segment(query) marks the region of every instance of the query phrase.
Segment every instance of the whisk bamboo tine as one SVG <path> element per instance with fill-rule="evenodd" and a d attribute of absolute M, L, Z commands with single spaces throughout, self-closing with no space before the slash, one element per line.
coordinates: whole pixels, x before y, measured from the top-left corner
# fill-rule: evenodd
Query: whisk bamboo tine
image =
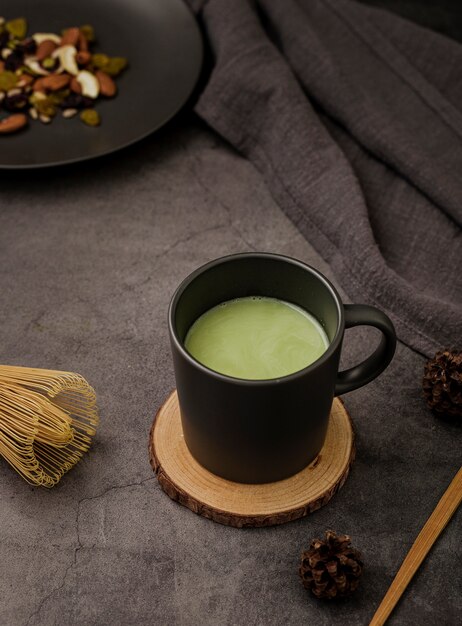
<path fill-rule="evenodd" d="M 50 487 L 57 483 L 65 472 L 75 465 L 89 447 L 98 423 L 98 416 L 95 392 L 81 375 L 73 373 L 12 366 L 0 366 L 0 453 L 28 483 Z"/>

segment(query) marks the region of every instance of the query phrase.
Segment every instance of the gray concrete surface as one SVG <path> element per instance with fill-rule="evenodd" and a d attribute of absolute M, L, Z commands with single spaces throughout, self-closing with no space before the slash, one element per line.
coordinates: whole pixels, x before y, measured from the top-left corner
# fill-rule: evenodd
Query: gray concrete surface
<path fill-rule="evenodd" d="M 66 169 L 0 175 L 0 362 L 81 372 L 97 390 L 102 420 L 94 446 L 82 462 L 51 491 L 30 487 L 0 459 L 0 624 L 5 626 L 234 625 L 366 625 L 417 534 L 460 464 L 461 430 L 436 421 L 425 408 L 419 391 L 423 359 L 400 344 L 393 365 L 375 383 L 344 397 L 357 429 L 358 455 L 345 487 L 327 506 L 305 519 L 275 528 L 240 530 L 224 527 L 197 516 L 171 501 L 160 489 L 147 461 L 147 436 L 155 412 L 174 385 L 168 342 L 166 314 L 169 298 L 180 280 L 199 265 L 222 254 L 253 249 L 288 253 L 314 265 L 334 279 L 327 266 L 276 206 L 256 171 L 193 119 L 185 117 L 159 134 L 113 157 Z M 458 511 L 413 582 L 389 624 L 456 626 L 462 617 L 460 560 L 462 512 Z M 307 595 L 297 576 L 299 555 L 312 539 L 328 528 L 349 533 L 365 558 L 365 574 L 356 598 L 339 604 L 324 604 Z M 344 363 L 355 361 L 374 346 L 375 332 L 349 330 L 346 339 Z"/>

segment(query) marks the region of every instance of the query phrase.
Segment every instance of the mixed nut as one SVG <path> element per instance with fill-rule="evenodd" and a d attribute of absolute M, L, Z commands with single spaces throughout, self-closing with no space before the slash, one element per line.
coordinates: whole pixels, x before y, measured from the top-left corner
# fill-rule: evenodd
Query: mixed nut
<path fill-rule="evenodd" d="M 79 113 L 82 121 L 90 126 L 100 125 L 100 116 L 93 106 L 100 97 L 113 98 L 118 91 L 114 79 L 127 67 L 127 59 L 120 57 L 110 57 L 105 54 L 92 52 L 91 48 L 95 41 L 94 29 L 90 25 L 66 28 L 61 34 L 49 33 L 36 33 L 27 38 L 27 22 L 23 17 L 7 21 L 0 16 L 0 109 L 10 115 L 0 118 L 0 135 L 15 132 L 27 126 L 29 118 L 48 124 L 60 110 L 64 118 L 70 118 Z"/>

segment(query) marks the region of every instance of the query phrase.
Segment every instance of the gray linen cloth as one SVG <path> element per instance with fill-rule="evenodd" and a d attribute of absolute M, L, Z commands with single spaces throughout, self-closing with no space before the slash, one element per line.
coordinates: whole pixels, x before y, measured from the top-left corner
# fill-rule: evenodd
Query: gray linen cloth
<path fill-rule="evenodd" d="M 392 14 L 347 0 L 189 0 L 204 26 L 214 63 L 195 110 L 213 128 L 258 167 L 277 202 L 331 266 L 352 301 L 371 303 L 386 311 L 394 320 L 400 340 L 427 356 L 439 348 L 454 347 L 462 337 L 462 46 Z"/>

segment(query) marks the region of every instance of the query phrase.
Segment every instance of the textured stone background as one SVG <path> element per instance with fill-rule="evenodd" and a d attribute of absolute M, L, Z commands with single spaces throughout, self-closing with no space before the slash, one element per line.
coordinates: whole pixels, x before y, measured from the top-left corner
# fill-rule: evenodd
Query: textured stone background
<path fill-rule="evenodd" d="M 82 462 L 51 491 L 30 487 L 0 460 L 0 625 L 11 626 L 165 624 L 192 625 L 367 624 L 412 542 L 460 464 L 461 430 L 437 421 L 425 410 L 419 391 L 423 359 L 400 344 L 392 366 L 374 383 L 344 398 L 357 427 L 358 457 L 345 487 L 328 505 L 308 518 L 284 526 L 257 530 L 238 530 L 213 524 L 172 502 L 159 488 L 148 463 L 147 438 L 153 415 L 174 385 L 168 342 L 166 313 L 170 296 L 181 279 L 200 264 L 223 254 L 254 249 L 290 254 L 316 266 L 336 281 L 322 260 L 275 205 L 256 171 L 187 113 L 149 140 L 112 157 L 70 168 L 32 173 L 0 173 L 0 362 L 77 371 L 84 375 L 97 390 L 102 420 L 94 446 Z M 389 624 L 456 626 L 461 620 L 460 542 L 462 514 L 459 510 L 417 575 Z M 360 593 L 349 602 L 325 605 L 308 596 L 297 579 L 299 552 L 328 527 L 351 534 L 367 565 Z M 348 330 L 345 343 L 345 364 L 359 360 L 376 342 L 374 331 Z"/>

